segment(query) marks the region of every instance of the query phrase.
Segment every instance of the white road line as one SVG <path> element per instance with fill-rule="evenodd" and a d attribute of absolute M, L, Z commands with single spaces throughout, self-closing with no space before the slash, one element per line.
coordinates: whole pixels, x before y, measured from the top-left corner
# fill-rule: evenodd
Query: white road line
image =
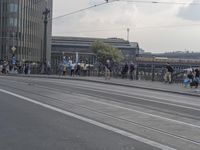
<path fill-rule="evenodd" d="M 55 111 L 75 118 L 83 121 L 97 126 L 111 131 L 119 134 L 132 139 L 139 141 L 143 143 L 145 143 L 154 147 L 161 148 L 159 149 L 166 150 L 177 150 L 173 148 L 167 146 L 151 140 L 147 139 L 144 138 L 133 134 L 123 130 L 101 123 L 91 119 L 86 118 L 70 112 L 54 107 L 37 101 L 21 95 L 16 94 L 12 92 L 6 90 L 0 89 L 0 92 L 2 92 L 16 97 L 27 101 L 41 106 Z"/>
<path fill-rule="evenodd" d="M 126 107 L 120 106 L 113 104 L 100 101 L 99 101 L 92 99 L 93 100 L 82 97 L 82 99 L 84 99 L 86 101 L 91 101 L 89 102 L 97 103 L 113 107 L 122 109 L 127 110 L 133 112 L 139 113 L 145 115 L 157 118 L 168 121 L 184 125 L 200 129 L 200 126 L 198 125 L 196 125 L 189 123 L 177 120 L 172 119 L 165 117 L 164 117 L 157 115 L 153 114 L 140 111 L 131 109 Z M 46 86 L 39 85 L 38 87 L 42 87 L 45 88 Z M 48 87 L 49 89 L 53 89 L 54 88 Z M 99 90 L 95 90 L 91 89 L 93 91 L 97 91 Z M 78 95 L 83 95 L 81 94 L 80 94 Z"/>
<path fill-rule="evenodd" d="M 180 121 L 164 117 L 157 115 L 156 115 L 149 113 L 144 112 L 136 110 L 135 110 L 121 106 L 119 106 L 114 104 L 98 101 L 97 101 L 93 99 L 92 100 L 88 99 L 82 97 L 82 99 L 86 99 L 84 100 L 92 102 L 102 104 L 113 107 L 122 109 L 127 110 L 133 112 L 139 113 L 145 115 L 157 118 L 164 120 L 171 121 L 169 122 L 174 122 L 179 124 L 186 125 L 192 127 L 199 128 L 200 130 L 200 126 L 198 125 L 196 125 Z"/>

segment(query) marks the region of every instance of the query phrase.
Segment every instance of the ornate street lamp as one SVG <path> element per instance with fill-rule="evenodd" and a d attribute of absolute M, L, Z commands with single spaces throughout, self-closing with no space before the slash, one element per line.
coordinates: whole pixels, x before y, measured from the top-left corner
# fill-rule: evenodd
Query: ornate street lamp
<path fill-rule="evenodd" d="M 16 47 L 14 45 L 11 49 L 13 53 L 14 54 L 16 50 Z"/>

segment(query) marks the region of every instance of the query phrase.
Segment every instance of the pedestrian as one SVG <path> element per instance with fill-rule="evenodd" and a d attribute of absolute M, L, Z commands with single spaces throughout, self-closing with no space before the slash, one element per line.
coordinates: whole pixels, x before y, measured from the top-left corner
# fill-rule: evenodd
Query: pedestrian
<path fill-rule="evenodd" d="M 49 61 L 47 63 L 47 74 L 50 75 L 51 71 L 51 65 Z"/>
<path fill-rule="evenodd" d="M 126 77 L 127 79 L 128 68 L 129 70 L 128 65 L 128 64 L 127 61 L 122 69 L 122 73 L 121 71 L 122 77 L 122 79 Z"/>
<path fill-rule="evenodd" d="M 72 61 L 70 68 L 71 72 L 71 76 L 74 76 L 75 65 Z"/>
<path fill-rule="evenodd" d="M 105 64 L 105 80 L 108 80 L 106 79 L 110 80 L 111 74 L 111 65 L 110 60 L 107 60 Z"/>
<path fill-rule="evenodd" d="M 172 83 L 172 74 L 174 71 L 174 70 L 170 64 L 168 62 L 165 69 L 166 71 L 164 77 L 165 83 Z"/>
<path fill-rule="evenodd" d="M 84 61 L 83 68 L 83 76 L 86 76 L 87 74 L 87 65 Z"/>
<path fill-rule="evenodd" d="M 63 74 L 63 69 L 64 65 L 61 61 L 58 66 L 58 72 L 59 76 L 62 76 Z"/>
<path fill-rule="evenodd" d="M 4 73 L 2 72 L 3 68 L 3 66 L 4 65 L 0 64 L 0 74 Z"/>
<path fill-rule="evenodd" d="M 6 74 L 9 72 L 9 67 L 8 69 L 9 66 L 7 61 L 4 61 L 3 63 L 3 67 L 2 71 L 5 75 Z"/>
<path fill-rule="evenodd" d="M 194 71 L 194 75 L 195 77 L 194 82 L 196 82 L 196 88 L 198 88 L 198 86 L 200 83 L 200 72 L 199 68 L 196 68 Z"/>
<path fill-rule="evenodd" d="M 28 73 L 30 76 L 31 72 L 31 63 L 29 63 L 28 66 Z"/>
<path fill-rule="evenodd" d="M 195 77 L 198 81 L 199 84 L 200 80 L 200 68 L 196 68 L 195 71 Z"/>
<path fill-rule="evenodd" d="M 135 68 L 133 63 L 132 61 L 129 68 L 131 69 L 129 69 L 130 71 L 129 72 L 131 81 L 132 79 L 133 81 L 133 76 Z"/>
<path fill-rule="evenodd" d="M 76 65 L 75 75 L 78 76 L 76 75 L 80 76 L 80 70 L 81 66 L 80 68 L 80 63 L 77 62 Z"/>
<path fill-rule="evenodd" d="M 26 75 L 28 74 L 29 66 L 26 62 L 25 67 L 25 71 L 24 71 Z"/>
<path fill-rule="evenodd" d="M 66 76 L 67 74 L 67 68 L 66 64 L 63 64 L 63 76 Z"/>

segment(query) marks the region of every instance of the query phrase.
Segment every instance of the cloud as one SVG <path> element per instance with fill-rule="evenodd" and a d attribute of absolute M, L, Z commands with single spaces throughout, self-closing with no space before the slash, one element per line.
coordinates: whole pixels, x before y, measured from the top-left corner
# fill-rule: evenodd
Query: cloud
<path fill-rule="evenodd" d="M 184 7 L 183 6 L 181 10 L 180 8 L 178 15 L 177 16 L 183 19 L 187 20 L 196 21 L 200 21 L 200 5 L 195 5 L 190 3 L 188 6 Z M 199 1 L 197 0 L 192 0 L 192 3 L 199 3 Z"/>
<path fill-rule="evenodd" d="M 177 5 L 155 4 L 136 3 L 118 2 L 112 3 L 91 9 L 53 21 L 53 35 L 64 36 L 74 36 L 91 37 L 106 38 L 115 37 L 122 38 L 126 39 L 127 35 L 127 28 L 130 28 L 130 40 L 139 42 L 139 44 L 143 49 L 156 52 L 162 51 L 175 50 L 183 50 L 186 48 L 198 51 L 199 49 L 199 36 L 200 30 L 198 26 L 193 26 L 179 27 L 179 25 L 187 25 L 194 24 L 193 22 L 185 18 L 179 16 L 182 12 L 191 7 L 195 8 L 196 6 L 190 6 L 190 3 L 195 1 L 193 0 L 187 0 L 187 4 L 183 6 L 178 4 Z M 60 15 L 83 8 L 100 3 L 104 2 L 104 0 L 79 0 L 79 3 L 76 1 L 56 0 L 54 3 L 54 17 Z M 199 13 L 197 13 L 192 15 L 198 15 Z M 167 26 L 161 29 L 163 26 Z M 166 27 L 171 25 L 172 27 Z M 173 2 L 175 0 L 170 0 Z"/>

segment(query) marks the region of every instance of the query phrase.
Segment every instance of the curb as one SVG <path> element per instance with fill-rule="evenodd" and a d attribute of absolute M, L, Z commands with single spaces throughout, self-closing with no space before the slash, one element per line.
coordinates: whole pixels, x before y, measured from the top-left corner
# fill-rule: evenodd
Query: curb
<path fill-rule="evenodd" d="M 196 97 L 200 97 L 200 95 L 186 92 L 176 91 L 169 90 L 165 89 L 152 88 L 141 86 L 133 85 L 129 85 L 121 83 L 117 83 L 109 82 L 94 80 L 79 78 L 62 77 L 51 76 L 47 76 L 39 75 L 40 76 L 34 75 L 18 75 L 14 74 L 16 75 L 6 75 L 9 76 L 25 77 L 40 78 L 46 78 L 57 79 L 72 80 L 84 81 L 96 83 L 101 83 L 109 85 L 114 85 L 126 87 L 135 88 L 143 89 L 148 90 L 154 91 L 165 92 L 170 93 L 183 95 Z"/>

